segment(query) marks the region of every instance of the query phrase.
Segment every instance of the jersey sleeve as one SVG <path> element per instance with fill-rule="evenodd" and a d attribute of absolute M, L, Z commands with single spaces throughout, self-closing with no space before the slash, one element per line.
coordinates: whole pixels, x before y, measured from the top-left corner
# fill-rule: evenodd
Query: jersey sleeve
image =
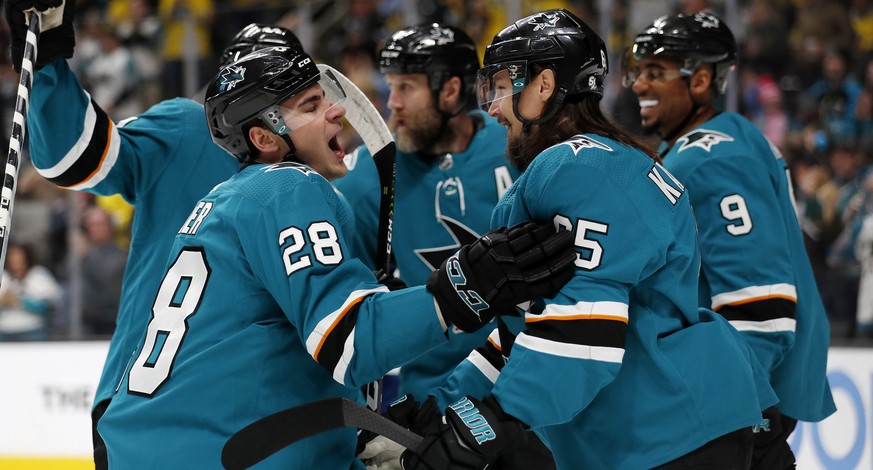
<path fill-rule="evenodd" d="M 243 245 L 255 276 L 260 278 L 295 327 L 309 354 L 330 372 L 336 381 L 347 386 L 356 387 L 375 380 L 432 347 L 448 341 L 436 315 L 433 298 L 422 286 L 392 292 L 377 282 L 370 269 L 349 254 L 347 240 L 340 229 L 346 216 L 332 187 L 318 175 L 311 173 L 308 178 L 267 197 L 260 204 L 245 206 L 249 210 L 240 214 L 236 223 L 241 229 L 240 240 L 253 240 Z M 293 168 L 278 171 L 299 171 Z"/>
<path fill-rule="evenodd" d="M 103 195 L 120 194 L 128 203 L 134 203 L 138 190 L 149 187 L 160 175 L 186 134 L 197 128 L 196 132 L 202 132 L 204 118 L 202 107 L 189 100 L 174 100 L 158 104 L 142 115 L 115 124 L 83 88 L 65 60 L 56 60 L 39 70 L 35 75 L 27 124 L 31 159 L 39 174 L 58 186 Z"/>
<path fill-rule="evenodd" d="M 773 184 L 766 175 L 770 174 L 761 159 L 753 156 L 733 155 L 729 158 L 706 159 L 685 177 L 698 225 L 702 264 L 701 283 L 707 287 L 710 305 L 705 305 L 720 313 L 749 341 L 759 360 L 769 370 L 773 370 L 793 344 L 795 331 L 796 282 L 787 231 Z"/>
<path fill-rule="evenodd" d="M 524 199 L 513 203 L 513 207 L 525 209 L 525 214 L 514 214 L 513 219 L 528 217 L 534 220 L 554 220 L 560 227 L 573 231 L 579 256 L 575 275 L 554 298 L 545 299 L 545 308 L 538 314 L 528 313 L 525 317 L 525 329 L 516 338 L 507 363 L 495 384 L 494 394 L 505 410 L 532 427 L 537 427 L 568 422 L 592 401 L 604 387 L 613 381 L 622 365 L 629 314 L 629 289 L 659 266 L 666 255 L 657 235 L 645 223 L 624 189 L 616 185 L 602 169 L 593 166 L 573 165 L 560 166 L 560 154 L 547 150 L 534 161 L 514 197 Z M 646 243 L 647 249 L 640 249 L 640 243 Z"/>
<path fill-rule="evenodd" d="M 375 265 L 380 207 L 380 188 L 379 177 L 372 157 L 366 147 L 362 145 L 349 154 L 345 159 L 349 172 L 343 177 L 333 181 L 333 184 L 347 200 L 352 209 L 354 230 L 348 234 L 349 245 L 352 254 L 373 270 L 378 269 Z"/>

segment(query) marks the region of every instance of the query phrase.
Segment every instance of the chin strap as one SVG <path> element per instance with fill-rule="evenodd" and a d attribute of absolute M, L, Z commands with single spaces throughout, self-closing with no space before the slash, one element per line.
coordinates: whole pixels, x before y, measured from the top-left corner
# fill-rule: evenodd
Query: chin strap
<path fill-rule="evenodd" d="M 283 162 L 301 162 L 296 157 L 296 148 L 294 144 L 289 135 L 290 133 L 279 135 L 286 143 L 289 147 L 289 151 L 282 159 Z"/>

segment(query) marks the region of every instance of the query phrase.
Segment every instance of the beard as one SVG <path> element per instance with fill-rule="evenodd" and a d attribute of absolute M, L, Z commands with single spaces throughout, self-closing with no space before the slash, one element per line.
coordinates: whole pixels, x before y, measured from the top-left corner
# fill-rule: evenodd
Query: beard
<path fill-rule="evenodd" d="M 444 131 L 441 115 L 431 108 L 428 108 L 421 112 L 412 114 L 405 119 L 405 128 L 401 130 L 397 129 L 396 116 L 392 113 L 388 122 L 389 129 L 394 132 L 397 147 L 401 152 L 408 153 L 417 153 L 421 152 L 428 153 L 435 142 L 443 136 L 439 135 Z"/>

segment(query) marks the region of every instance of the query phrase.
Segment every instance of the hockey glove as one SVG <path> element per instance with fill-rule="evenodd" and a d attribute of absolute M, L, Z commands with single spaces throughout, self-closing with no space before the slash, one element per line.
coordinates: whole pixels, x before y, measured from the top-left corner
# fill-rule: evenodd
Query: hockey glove
<path fill-rule="evenodd" d="M 37 69 L 57 58 L 72 58 L 75 44 L 75 36 L 73 26 L 73 19 L 76 3 L 72 0 L 6 0 L 4 7 L 6 19 L 10 29 L 12 61 L 16 71 L 20 73 L 28 27 L 25 17 L 25 11 L 32 9 L 42 12 L 36 67 Z"/>
<path fill-rule="evenodd" d="M 407 284 L 401 279 L 393 276 L 392 274 L 388 274 L 384 269 L 379 269 L 373 272 L 376 277 L 378 282 L 388 287 L 390 291 L 393 291 L 408 288 Z"/>
<path fill-rule="evenodd" d="M 501 454 L 525 442 L 526 438 L 525 428 L 522 423 L 504 412 L 495 399 L 490 396 L 481 401 L 468 396 L 447 408 L 445 418 L 439 420 L 435 430 L 424 435 L 424 440 L 417 449 L 405 451 L 401 457 L 402 467 L 406 470 L 477 470 L 485 468 Z"/>
<path fill-rule="evenodd" d="M 577 255 L 573 247 L 573 236 L 567 231 L 556 233 L 553 225 L 530 222 L 524 222 L 509 228 L 500 228 L 490 232 L 471 244 L 463 246 L 457 253 L 449 257 L 438 270 L 433 272 L 428 279 L 427 288 L 435 297 L 444 320 L 466 332 L 474 332 L 489 322 L 498 314 L 515 314 L 515 305 L 532 300 L 538 297 L 554 295 L 572 276 Z"/>
<path fill-rule="evenodd" d="M 392 421 L 420 435 L 436 432 L 441 416 L 434 397 L 429 397 L 422 408 L 412 395 L 407 394 L 391 404 L 385 414 Z M 363 461 L 368 470 L 372 467 L 378 470 L 400 468 L 400 457 L 405 448 L 381 436 L 366 430 L 360 430 L 358 437 L 358 446 L 357 457 Z"/>

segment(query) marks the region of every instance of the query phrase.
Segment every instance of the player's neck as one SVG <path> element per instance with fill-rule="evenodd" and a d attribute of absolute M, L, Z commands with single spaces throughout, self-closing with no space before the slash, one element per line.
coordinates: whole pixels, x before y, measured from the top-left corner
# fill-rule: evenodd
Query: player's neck
<path fill-rule="evenodd" d="M 442 136 L 436 141 L 428 153 L 436 155 L 450 153 L 460 153 L 467 149 L 477 129 L 478 129 L 471 115 L 466 113 L 462 113 L 453 117 L 448 121 L 446 129 Z"/>

